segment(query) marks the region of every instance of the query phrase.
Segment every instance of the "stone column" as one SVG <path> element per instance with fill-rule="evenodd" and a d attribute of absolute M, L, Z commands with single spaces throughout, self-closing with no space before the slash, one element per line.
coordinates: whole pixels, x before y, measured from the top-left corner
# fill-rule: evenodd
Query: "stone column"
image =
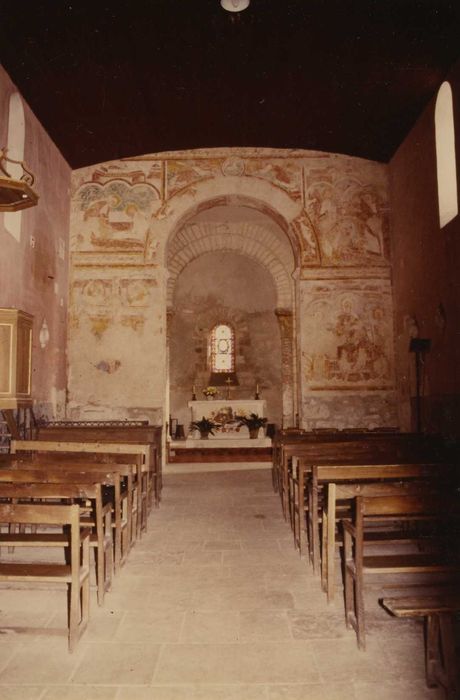
<path fill-rule="evenodd" d="M 295 408 L 294 401 L 295 397 L 294 386 L 294 353 L 293 349 L 294 335 L 293 313 L 291 309 L 277 308 L 275 312 L 279 323 L 281 340 L 281 370 L 282 386 L 283 426 L 291 426 L 295 425 Z"/>
<path fill-rule="evenodd" d="M 171 307 L 170 307 L 166 309 L 166 342 L 168 351 L 169 351 L 171 335 L 171 327 L 175 312 Z"/>
<path fill-rule="evenodd" d="M 168 429 L 169 427 L 170 403 L 170 349 L 171 333 L 172 323 L 175 311 L 170 307 L 166 309 L 166 376 L 165 399 L 165 419 L 168 423 Z M 169 436 L 169 429 L 168 434 Z"/>

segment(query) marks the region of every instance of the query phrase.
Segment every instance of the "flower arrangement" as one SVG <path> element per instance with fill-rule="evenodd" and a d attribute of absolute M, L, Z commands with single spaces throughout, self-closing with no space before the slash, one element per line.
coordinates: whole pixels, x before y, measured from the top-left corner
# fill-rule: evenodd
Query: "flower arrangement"
<path fill-rule="evenodd" d="M 213 397 L 217 395 L 217 391 L 216 387 L 212 386 L 209 386 L 204 389 L 203 390 L 203 395 L 207 397 Z"/>

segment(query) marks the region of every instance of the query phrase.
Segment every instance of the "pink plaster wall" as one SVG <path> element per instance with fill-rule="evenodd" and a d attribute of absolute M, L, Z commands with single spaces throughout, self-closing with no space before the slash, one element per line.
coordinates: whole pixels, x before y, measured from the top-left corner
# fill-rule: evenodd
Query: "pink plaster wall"
<path fill-rule="evenodd" d="M 36 414 L 60 415 L 64 412 L 66 381 L 66 334 L 68 287 L 68 251 L 71 169 L 25 102 L 23 101 L 25 117 L 25 161 L 35 175 L 35 190 L 40 198 L 37 206 L 23 211 L 19 242 L 4 227 L 4 215 L 0 213 L 0 306 L 19 308 L 34 315 L 33 362 L 33 377 L 32 388 Z M 9 99 L 17 89 L 0 66 L 0 145 L 6 145 Z M 45 317 L 49 330 L 50 338 L 47 347 L 41 348 L 39 341 L 39 332 Z"/>
<path fill-rule="evenodd" d="M 402 424 L 410 427 L 415 391 L 414 356 L 408 352 L 411 330 L 416 320 L 420 337 L 432 339 L 431 352 L 425 356 L 423 396 L 423 428 L 459 434 L 460 354 L 459 329 L 460 307 L 460 219 L 458 215 L 441 230 L 439 225 L 437 191 L 434 116 L 436 94 L 389 164 L 393 254 L 393 281 L 395 316 L 396 357 Z M 456 138 L 457 178 L 460 174 L 460 62 L 447 78 L 453 91 Z"/>

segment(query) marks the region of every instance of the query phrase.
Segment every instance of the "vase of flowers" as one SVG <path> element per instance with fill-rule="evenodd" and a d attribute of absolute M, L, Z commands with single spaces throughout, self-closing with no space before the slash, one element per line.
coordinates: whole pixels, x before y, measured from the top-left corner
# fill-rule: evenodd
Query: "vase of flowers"
<path fill-rule="evenodd" d="M 190 427 L 191 430 L 198 430 L 200 433 L 200 439 L 209 439 L 209 434 L 214 435 L 213 430 L 217 427 L 217 424 L 203 416 L 200 420 L 191 422 Z"/>
<path fill-rule="evenodd" d="M 213 400 L 217 394 L 217 390 L 215 386 L 209 386 L 204 389 L 202 393 L 206 398 L 208 400 Z"/>
<path fill-rule="evenodd" d="M 238 422 L 238 427 L 244 426 L 248 427 L 250 438 L 255 440 L 258 436 L 260 428 L 264 426 L 267 422 L 267 418 L 261 417 L 256 413 L 252 413 L 248 416 L 242 415 L 235 417 Z"/>

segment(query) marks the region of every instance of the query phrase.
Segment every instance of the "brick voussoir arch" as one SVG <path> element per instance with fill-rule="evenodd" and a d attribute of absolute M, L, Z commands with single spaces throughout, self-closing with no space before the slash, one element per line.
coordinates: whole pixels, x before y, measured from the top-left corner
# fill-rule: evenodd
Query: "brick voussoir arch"
<path fill-rule="evenodd" d="M 291 273 L 293 265 L 293 257 L 290 249 L 286 251 L 274 233 L 269 239 L 265 234 L 262 241 L 262 233 L 266 234 L 266 229 L 259 225 L 249 227 L 245 224 L 232 224 L 226 232 L 222 232 L 217 225 L 195 223 L 191 225 L 186 224 L 179 234 L 172 239 L 168 248 L 167 265 L 169 270 L 168 287 L 168 307 L 172 306 L 173 294 L 177 278 L 185 267 L 196 258 L 206 253 L 219 251 L 226 252 L 235 252 L 248 257 L 260 263 L 271 273 L 277 292 L 277 307 L 292 308 L 293 302 L 292 282 Z"/>

